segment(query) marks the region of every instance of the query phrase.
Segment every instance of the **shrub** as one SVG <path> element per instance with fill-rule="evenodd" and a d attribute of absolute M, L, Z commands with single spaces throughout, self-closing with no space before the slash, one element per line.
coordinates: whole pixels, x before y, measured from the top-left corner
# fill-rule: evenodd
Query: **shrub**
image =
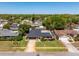
<path fill-rule="evenodd" d="M 48 39 L 41 38 L 40 40 L 42 41 L 46 41 Z"/>
<path fill-rule="evenodd" d="M 52 41 L 56 39 L 54 39 L 49 39 L 49 41 Z"/>
<path fill-rule="evenodd" d="M 10 24 L 8 23 L 4 25 L 3 28 L 8 29 L 10 29 Z"/>
<path fill-rule="evenodd" d="M 69 42 L 74 42 L 71 40 L 69 40 Z"/>
<path fill-rule="evenodd" d="M 19 41 L 23 39 L 23 36 L 19 35 L 17 38 L 17 41 Z"/>
<path fill-rule="evenodd" d="M 48 39 L 42 38 L 39 40 L 44 41 L 52 41 L 56 39 Z"/>
<path fill-rule="evenodd" d="M 74 39 L 75 41 L 79 41 L 79 33 Z"/>
<path fill-rule="evenodd" d="M 23 36 L 19 35 L 20 36 L 12 37 L 0 37 L 0 41 L 16 41 L 14 40 L 19 41 L 23 39 Z"/>

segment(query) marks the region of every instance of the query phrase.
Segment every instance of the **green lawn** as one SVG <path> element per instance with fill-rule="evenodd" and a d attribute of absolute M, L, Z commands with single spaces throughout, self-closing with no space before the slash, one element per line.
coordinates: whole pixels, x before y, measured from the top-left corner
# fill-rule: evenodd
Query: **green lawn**
<path fill-rule="evenodd" d="M 25 37 L 23 37 L 23 40 L 19 41 L 19 47 L 26 47 L 28 40 L 27 42 Z"/>
<path fill-rule="evenodd" d="M 53 41 L 39 41 L 41 42 L 37 41 L 36 44 L 36 49 L 35 47 L 36 51 L 41 52 L 52 52 L 63 51 L 67 51 L 67 49 L 59 40 L 55 40 Z"/>
<path fill-rule="evenodd" d="M 53 41 L 39 41 L 41 42 L 37 41 L 36 43 L 36 47 L 64 47 L 64 46 L 59 40 L 55 40 Z"/>

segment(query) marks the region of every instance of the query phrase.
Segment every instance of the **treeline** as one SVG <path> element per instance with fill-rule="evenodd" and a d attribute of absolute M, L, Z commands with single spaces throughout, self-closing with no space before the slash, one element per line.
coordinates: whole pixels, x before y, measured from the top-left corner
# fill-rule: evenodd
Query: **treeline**
<path fill-rule="evenodd" d="M 51 16 L 57 16 L 66 18 L 73 17 L 79 17 L 79 15 L 77 14 L 0 14 L 0 19 L 8 19 L 6 20 L 13 19 L 24 19 L 31 18 L 29 19 L 34 18 L 36 19 L 41 18 L 43 19 Z"/>
<path fill-rule="evenodd" d="M 66 14 L 62 15 L 63 14 L 59 15 L 54 15 L 46 17 L 47 18 L 43 20 L 43 25 L 46 26 L 47 29 L 52 30 L 56 29 L 57 30 L 67 29 L 71 29 L 75 27 L 74 24 L 77 24 L 78 26 L 79 22 L 79 15 L 72 15 Z"/>
<path fill-rule="evenodd" d="M 32 20 L 32 21 L 35 20 L 40 20 L 38 19 L 42 20 L 44 26 L 46 26 L 46 28 L 51 30 L 56 29 L 72 29 L 72 24 L 79 24 L 79 15 L 77 14 L 0 14 L 0 19 L 6 20 L 4 19 L 8 20 L 13 23 L 14 22 L 19 23 L 23 20 L 25 19 Z"/>

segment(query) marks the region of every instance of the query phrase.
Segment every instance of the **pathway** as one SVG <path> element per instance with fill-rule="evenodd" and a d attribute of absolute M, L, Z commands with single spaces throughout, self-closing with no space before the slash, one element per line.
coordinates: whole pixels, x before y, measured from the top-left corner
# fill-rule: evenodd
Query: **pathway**
<path fill-rule="evenodd" d="M 74 53 L 79 53 L 79 51 L 76 49 L 78 48 L 76 48 L 69 42 L 68 37 L 62 36 L 64 37 L 62 37 L 58 40 L 62 40 L 60 41 L 67 47 L 69 52 Z"/>
<path fill-rule="evenodd" d="M 26 48 L 25 52 L 35 52 L 35 44 L 36 40 L 34 38 L 33 40 L 29 40 Z"/>

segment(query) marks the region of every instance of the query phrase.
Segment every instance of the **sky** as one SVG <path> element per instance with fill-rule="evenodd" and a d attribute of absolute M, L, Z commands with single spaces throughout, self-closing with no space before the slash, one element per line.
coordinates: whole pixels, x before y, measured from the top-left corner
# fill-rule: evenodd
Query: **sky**
<path fill-rule="evenodd" d="M 0 2 L 0 14 L 79 14 L 79 2 Z"/>

